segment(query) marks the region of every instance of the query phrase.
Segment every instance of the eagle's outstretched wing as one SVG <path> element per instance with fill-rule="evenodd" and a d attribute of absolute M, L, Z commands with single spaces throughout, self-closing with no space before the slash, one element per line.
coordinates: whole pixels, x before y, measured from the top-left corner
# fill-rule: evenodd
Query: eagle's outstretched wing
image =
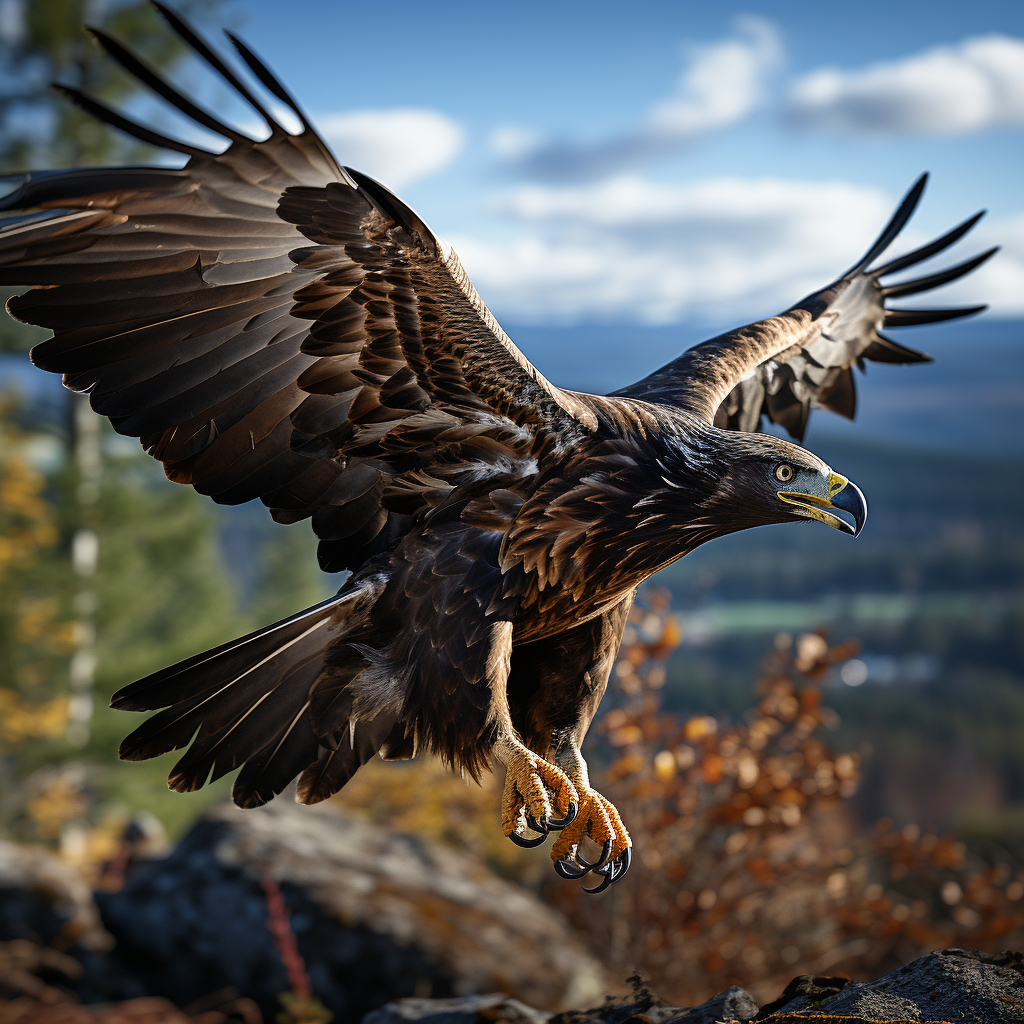
<path fill-rule="evenodd" d="M 863 368 L 865 360 L 889 363 L 929 362 L 931 357 L 906 347 L 880 333 L 881 329 L 942 321 L 981 312 L 985 307 L 915 310 L 886 308 L 886 300 L 930 290 L 969 273 L 998 251 L 994 248 L 951 268 L 921 278 L 885 285 L 881 279 L 925 260 L 954 244 L 982 217 L 980 212 L 933 242 L 875 268 L 870 267 L 893 242 L 910 217 L 924 190 L 928 175 L 921 176 L 876 241 L 860 261 L 835 282 L 779 315 L 703 342 L 649 376 L 612 394 L 682 407 L 717 426 L 744 431 L 758 430 L 762 416 L 786 429 L 797 441 L 803 438 L 812 405 L 853 419 L 856 402 L 853 365 Z"/>
<path fill-rule="evenodd" d="M 93 169 L 32 175 L 0 205 L 9 216 L 0 231 L 0 283 L 34 287 L 8 304 L 13 316 L 55 332 L 31 354 L 37 366 L 63 374 L 68 388 L 89 393 L 92 407 L 163 462 L 168 476 L 227 504 L 262 498 L 280 522 L 312 517 L 324 570 L 353 568 L 396 542 L 411 514 L 443 496 L 462 475 L 507 466 L 596 423 L 589 408 L 542 377 L 497 325 L 455 258 L 408 207 L 381 185 L 337 162 L 283 87 L 240 41 L 230 37 L 249 68 L 302 121 L 301 133 L 288 133 L 251 90 L 178 15 L 157 4 L 171 26 L 265 122 L 270 136 L 257 142 L 195 105 L 114 40 L 96 31 L 95 38 L 124 68 L 192 121 L 230 140 L 220 155 L 155 133 L 74 90 L 63 90 L 86 110 L 139 139 L 189 156 L 184 167 Z"/>

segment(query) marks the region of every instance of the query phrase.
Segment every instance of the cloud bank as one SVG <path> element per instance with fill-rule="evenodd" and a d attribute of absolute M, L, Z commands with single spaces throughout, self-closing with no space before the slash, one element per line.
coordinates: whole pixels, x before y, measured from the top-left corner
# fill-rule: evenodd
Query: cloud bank
<path fill-rule="evenodd" d="M 492 147 L 514 173 L 530 179 L 552 182 L 587 181 L 614 174 L 647 161 L 671 155 L 694 140 L 741 121 L 762 102 L 765 78 L 779 62 L 781 50 L 775 29 L 770 22 L 750 15 L 737 19 L 735 36 L 706 46 L 693 48 L 674 95 L 654 105 L 639 127 L 592 142 L 543 140 L 528 130 L 507 127 L 498 129 L 492 136 Z"/>
<path fill-rule="evenodd" d="M 773 179 L 718 178 L 672 186 L 625 176 L 592 185 L 572 187 L 529 186 L 517 189 L 495 202 L 494 211 L 515 223 L 519 234 L 510 242 L 494 243 L 471 237 L 451 238 L 478 288 L 497 314 L 511 321 L 564 323 L 611 320 L 670 323 L 686 317 L 738 323 L 776 313 L 844 271 L 860 255 L 891 213 L 892 201 L 881 190 L 839 182 L 808 182 Z"/>
<path fill-rule="evenodd" d="M 464 132 L 460 125 L 442 113 L 428 109 L 386 109 L 324 114 L 316 118 L 317 127 L 341 163 L 355 168 L 377 179 L 394 191 L 448 166 L 459 153 L 464 143 Z"/>
<path fill-rule="evenodd" d="M 801 126 L 855 134 L 882 136 L 902 134 L 947 136 L 967 134 L 990 128 L 1024 126 L 1024 41 L 1000 34 L 967 39 L 957 45 L 936 48 L 896 61 L 880 63 L 855 71 L 820 69 L 798 80 L 789 96 L 789 111 L 793 120 Z"/>

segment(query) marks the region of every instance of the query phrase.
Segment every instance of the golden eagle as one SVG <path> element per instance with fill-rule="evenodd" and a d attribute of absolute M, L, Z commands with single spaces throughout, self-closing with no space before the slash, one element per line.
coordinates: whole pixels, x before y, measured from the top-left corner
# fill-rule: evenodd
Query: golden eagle
<path fill-rule="evenodd" d="M 140 760 L 188 746 L 169 778 L 171 789 L 188 792 L 239 767 L 232 795 L 243 808 L 264 804 L 298 777 L 298 800 L 312 804 L 336 793 L 373 754 L 399 760 L 426 748 L 475 778 L 493 758 L 506 766 L 502 829 L 520 845 L 536 845 L 559 829 L 551 856 L 564 878 L 596 872 L 599 892 L 628 868 L 631 842 L 615 808 L 591 787 L 580 746 L 601 700 L 636 588 L 648 576 L 706 541 L 750 526 L 813 519 L 856 536 L 867 508 L 861 490 L 808 451 L 757 429 L 765 417 L 801 440 L 812 405 L 854 416 L 854 363 L 915 363 L 929 358 L 887 338 L 878 329 L 950 319 L 981 309 L 889 310 L 885 301 L 951 282 L 989 258 L 991 251 L 932 276 L 883 286 L 882 279 L 944 250 L 973 226 L 977 216 L 914 252 L 873 267 L 910 217 L 926 182 L 922 176 L 865 257 L 829 286 L 774 317 L 701 343 L 644 380 L 604 397 L 567 391 L 548 382 L 496 323 L 452 251 L 395 195 L 367 176 L 339 164 L 285 89 L 239 39 L 229 37 L 255 78 L 300 120 L 301 132 L 286 131 L 255 92 L 179 15 L 157 3 L 169 26 L 264 120 L 269 136 L 257 141 L 198 106 L 112 38 L 92 33 L 116 62 L 193 122 L 229 140 L 220 154 L 156 133 L 71 88 L 62 91 L 85 110 L 135 138 L 186 155 L 185 167 L 124 167 L 33 173 L 1 203 L 0 284 L 32 286 L 8 305 L 14 317 L 54 332 L 31 352 L 35 365 L 52 372 L 163 464 L 168 477 L 228 505 L 259 498 L 281 524 L 311 518 L 324 572 L 351 572 L 336 596 L 270 626 L 129 685 L 113 696 L 115 709 L 158 712 L 123 741 L 121 757 Z M 586 837 L 601 851 L 593 860 L 580 851 Z"/>

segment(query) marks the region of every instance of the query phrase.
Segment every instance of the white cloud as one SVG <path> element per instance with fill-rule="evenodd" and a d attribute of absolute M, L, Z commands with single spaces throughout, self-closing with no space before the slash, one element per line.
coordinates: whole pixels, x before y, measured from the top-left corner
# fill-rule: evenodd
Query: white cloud
<path fill-rule="evenodd" d="M 402 188 L 414 181 L 443 169 L 453 161 L 463 147 L 464 133 L 460 125 L 440 112 L 426 109 L 367 110 L 322 115 L 316 118 L 317 127 L 341 163 L 355 168 L 379 180 L 393 190 Z"/>
<path fill-rule="evenodd" d="M 853 72 L 822 68 L 797 81 L 790 95 L 790 112 L 798 124 L 844 132 L 880 135 L 896 134 L 957 135 L 1003 126 L 1024 126 L 1024 41 L 999 34 L 967 39 L 957 45 L 936 48 L 893 62 L 879 63 Z"/>
<path fill-rule="evenodd" d="M 622 177 L 597 184 L 574 187 L 522 187 L 497 201 L 494 210 L 517 223 L 520 234 L 509 243 L 496 244 L 469 237 L 451 239 L 482 295 L 497 313 L 510 321 L 589 321 L 612 318 L 663 324 L 686 316 L 739 323 L 775 313 L 839 275 L 861 254 L 884 224 L 895 204 L 878 189 L 838 182 L 824 183 L 761 179 L 721 178 L 680 185 L 657 184 L 635 177 Z"/>
<path fill-rule="evenodd" d="M 716 43 L 691 48 L 675 94 L 653 106 L 639 126 L 594 142 L 547 142 L 528 129 L 501 127 L 492 136 L 492 149 L 518 173 L 537 180 L 560 181 L 592 180 L 672 153 L 700 137 L 738 123 L 762 102 L 765 78 L 780 61 L 781 49 L 776 31 L 770 21 L 746 15 L 736 20 L 736 35 Z"/>
<path fill-rule="evenodd" d="M 676 95 L 658 104 L 648 117 L 647 132 L 680 143 L 733 124 L 748 115 L 761 101 L 764 77 L 781 61 L 781 47 L 774 27 L 764 19 L 746 15 L 737 20 L 738 36 L 692 50 L 690 63 L 680 78 Z"/>

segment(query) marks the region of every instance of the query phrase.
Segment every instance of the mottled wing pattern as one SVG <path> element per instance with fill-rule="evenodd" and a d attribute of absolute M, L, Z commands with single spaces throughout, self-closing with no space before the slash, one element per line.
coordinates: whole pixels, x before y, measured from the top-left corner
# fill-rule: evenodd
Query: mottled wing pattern
<path fill-rule="evenodd" d="M 830 286 L 810 296 L 782 314 L 701 343 L 650 376 L 613 394 L 682 406 L 717 426 L 743 431 L 758 430 L 763 417 L 785 428 L 796 440 L 802 440 L 812 407 L 825 408 L 852 420 L 857 405 L 853 366 L 864 367 L 864 361 L 903 363 L 930 361 L 928 356 L 904 346 L 881 333 L 881 329 L 942 321 L 982 311 L 983 306 L 954 309 L 890 309 L 885 300 L 932 290 L 970 272 L 998 251 L 993 249 L 936 274 L 886 285 L 881 279 L 929 258 L 957 242 L 981 217 L 979 213 L 931 243 L 877 267 L 870 267 L 896 239 L 919 201 L 927 179 L 925 174 L 913 187 L 877 240 L 857 265 Z"/>
<path fill-rule="evenodd" d="M 245 45 L 231 38 L 250 69 L 303 123 L 299 134 L 289 133 L 217 54 L 180 17 L 161 7 L 172 28 L 265 120 L 270 136 L 257 142 L 198 107 L 112 39 L 95 32 L 97 40 L 124 68 L 197 124 L 229 140 L 220 155 L 155 133 L 71 89 L 65 92 L 85 109 L 138 138 L 188 155 L 185 167 L 100 169 L 33 175 L 0 205 L 9 214 L 0 233 L 0 283 L 34 286 L 8 305 L 14 316 L 55 332 L 32 352 L 37 366 L 63 374 L 68 388 L 89 393 L 92 407 L 163 462 L 168 476 L 226 504 L 261 498 L 280 522 L 312 517 L 325 570 L 352 568 L 395 543 L 412 514 L 440 499 L 463 476 L 503 470 L 593 423 L 589 408 L 544 380 L 498 327 L 458 263 L 413 212 L 379 184 L 339 166 L 292 99 Z"/>
<path fill-rule="evenodd" d="M 358 466 L 367 504 L 382 521 L 381 530 L 437 502 L 459 484 L 490 477 L 506 479 L 534 469 L 538 458 L 596 427 L 594 412 L 581 399 L 547 382 L 504 334 L 480 299 L 453 252 L 434 240 L 416 216 L 382 186 L 350 170 L 357 187 L 337 183 L 321 188 L 290 188 L 279 211 L 317 245 L 295 252 L 299 270 L 314 268 L 320 277 L 297 294 L 293 315 L 314 321 L 304 350 L 318 359 L 297 381 L 310 396 L 293 418 L 297 448 L 312 455 L 339 453 L 346 464 Z M 295 486 L 288 495 L 275 495 L 276 508 L 313 509 L 314 526 L 324 542 L 342 554 L 321 560 L 325 568 L 345 568 L 345 534 L 354 527 L 351 512 L 311 503 L 316 497 Z"/>

